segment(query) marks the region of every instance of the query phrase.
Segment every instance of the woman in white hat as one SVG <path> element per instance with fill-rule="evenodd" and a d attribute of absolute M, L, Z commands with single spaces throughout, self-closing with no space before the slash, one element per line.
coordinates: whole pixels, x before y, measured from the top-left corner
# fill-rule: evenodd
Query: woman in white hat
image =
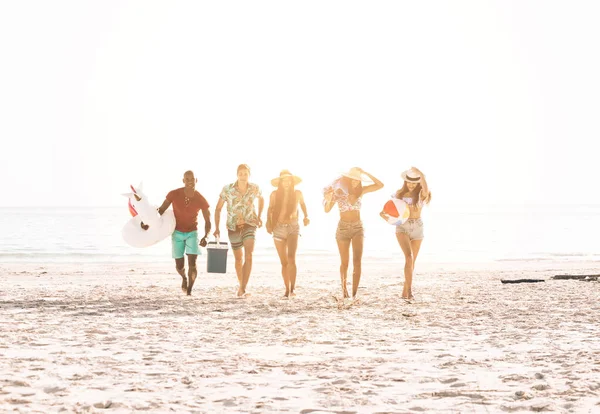
<path fill-rule="evenodd" d="M 296 296 L 294 292 L 297 272 L 296 261 L 296 253 L 300 228 L 298 222 L 298 204 L 301 208 L 304 216 L 303 223 L 305 227 L 309 222 L 307 211 L 302 192 L 294 187 L 303 180 L 286 170 L 281 170 L 279 177 L 272 179 L 271 184 L 278 189 L 271 193 L 267 216 L 266 228 L 268 233 L 273 235 L 274 243 L 279 256 L 282 268 L 282 275 L 286 289 L 284 297 Z"/>
<path fill-rule="evenodd" d="M 402 298 L 408 300 L 414 299 L 412 292 L 412 282 L 415 263 L 424 237 L 423 222 L 421 218 L 421 211 L 424 205 L 430 202 L 431 196 L 425 176 L 420 170 L 412 166 L 410 170 L 404 171 L 401 175 L 404 181 L 402 188 L 397 191 L 393 197 L 402 200 L 409 205 L 410 213 L 409 219 L 404 223 L 396 227 L 396 236 L 399 244 L 405 256 L 405 265 L 404 269 L 405 281 L 402 294 Z M 386 220 L 389 218 L 383 210 L 379 215 Z"/>
<path fill-rule="evenodd" d="M 356 166 L 346 173 L 342 173 L 342 177 L 324 189 L 324 204 L 325 212 L 330 212 L 336 202 L 339 206 L 340 218 L 336 232 L 336 239 L 341 260 L 340 272 L 342 288 L 344 299 L 349 297 L 346 285 L 351 245 L 353 252 L 353 268 L 352 297 L 356 297 L 361 275 L 361 266 L 364 236 L 364 228 L 360 217 L 361 201 L 363 195 L 383 188 L 384 184 L 379 180 Z M 362 182 L 371 180 L 374 184 L 363 187 Z"/>

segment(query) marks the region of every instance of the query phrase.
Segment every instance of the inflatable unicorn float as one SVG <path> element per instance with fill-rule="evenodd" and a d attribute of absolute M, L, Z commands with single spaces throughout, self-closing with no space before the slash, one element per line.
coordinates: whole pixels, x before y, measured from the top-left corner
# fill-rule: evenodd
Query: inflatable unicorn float
<path fill-rule="evenodd" d="M 130 185 L 132 192 L 121 194 L 129 199 L 128 204 L 129 210 L 132 217 L 124 226 L 122 230 L 122 236 L 126 243 L 133 247 L 141 248 L 150 246 L 155 244 L 169 236 L 174 232 L 176 223 L 174 213 L 172 209 L 166 210 L 162 216 L 158 213 L 157 206 L 151 205 L 147 197 L 142 190 L 142 183 L 136 188 Z"/>

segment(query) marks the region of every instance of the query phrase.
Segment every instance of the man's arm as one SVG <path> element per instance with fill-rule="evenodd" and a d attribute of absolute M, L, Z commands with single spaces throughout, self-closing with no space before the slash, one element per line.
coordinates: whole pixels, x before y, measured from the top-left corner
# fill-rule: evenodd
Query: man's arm
<path fill-rule="evenodd" d="M 300 190 L 296 190 L 298 200 L 302 211 L 304 215 L 304 216 L 303 222 L 306 227 L 310 222 L 308 215 L 306 205 L 304 200 L 302 192 Z"/>
<path fill-rule="evenodd" d="M 204 247 L 206 246 L 206 239 L 208 236 L 211 229 L 210 212 L 211 211 L 207 208 L 202 210 L 203 217 L 205 222 L 205 234 L 200 243 L 201 246 Z"/>
<path fill-rule="evenodd" d="M 219 198 L 218 202 L 215 209 L 215 229 L 214 233 L 213 233 L 215 237 L 219 237 L 220 235 L 219 224 L 220 226 L 220 217 L 222 208 L 224 204 L 224 200 L 221 198 Z"/>
<path fill-rule="evenodd" d="M 263 208 L 264 210 L 264 199 L 261 194 L 258 199 L 258 227 L 262 227 L 262 217 L 261 219 Z"/>
<path fill-rule="evenodd" d="M 161 217 L 171 204 L 171 203 L 172 202 L 167 199 L 165 199 L 165 200 L 158 210 L 159 215 L 161 215 Z"/>
<path fill-rule="evenodd" d="M 170 202 L 167 198 L 165 200 L 161 206 L 157 210 L 158 212 L 161 217 L 166 210 L 171 204 L 171 200 Z M 140 226 L 143 230 L 148 230 L 150 226 L 141 221 Z M 137 198 L 139 202 L 139 197 L 135 194 L 136 200 Z"/>

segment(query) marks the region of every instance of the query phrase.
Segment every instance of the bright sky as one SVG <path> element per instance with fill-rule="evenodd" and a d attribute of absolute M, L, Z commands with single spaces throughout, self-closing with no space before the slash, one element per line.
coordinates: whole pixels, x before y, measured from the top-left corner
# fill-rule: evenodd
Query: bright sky
<path fill-rule="evenodd" d="M 304 197 L 320 203 L 320 189 L 342 171 L 358 165 L 383 180 L 388 194 L 401 185 L 400 172 L 414 164 L 426 173 L 436 201 L 441 204 L 526 202 L 531 203 L 600 203 L 595 179 L 600 178 L 596 143 L 600 137 L 600 53 L 600 3 L 596 1 L 391 1 L 213 2 L 101 1 L 7 1 L 0 3 L 0 140 L 1 206 L 34 205 L 126 205 L 120 194 L 141 180 L 157 205 L 168 191 L 179 186 L 184 170 L 193 169 L 199 178 L 198 188 L 214 206 L 221 186 L 235 180 L 235 166 L 243 162 L 253 167 L 253 179 L 269 194 L 268 181 L 286 167 L 304 178 Z"/>

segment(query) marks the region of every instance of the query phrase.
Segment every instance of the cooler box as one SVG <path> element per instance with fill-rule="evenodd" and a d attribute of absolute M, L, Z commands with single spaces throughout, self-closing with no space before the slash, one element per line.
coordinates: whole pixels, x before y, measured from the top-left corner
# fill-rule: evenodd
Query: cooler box
<path fill-rule="evenodd" d="M 207 273 L 226 273 L 227 262 L 228 244 L 227 242 L 222 242 L 217 241 L 213 242 L 208 242 L 207 247 Z"/>

